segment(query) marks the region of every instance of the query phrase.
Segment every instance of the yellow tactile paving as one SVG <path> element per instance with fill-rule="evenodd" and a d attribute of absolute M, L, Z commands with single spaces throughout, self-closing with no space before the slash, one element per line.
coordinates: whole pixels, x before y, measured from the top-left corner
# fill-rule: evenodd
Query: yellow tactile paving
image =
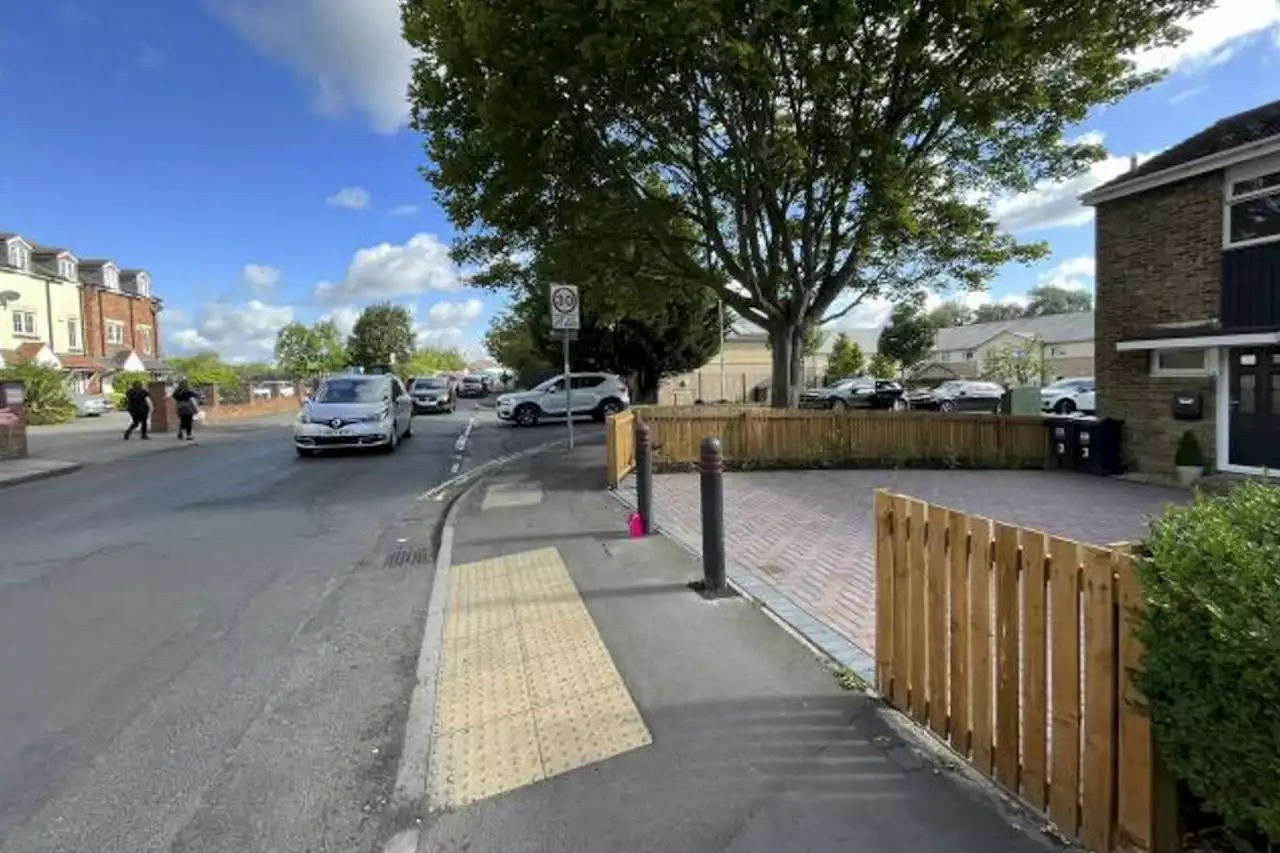
<path fill-rule="evenodd" d="M 437 682 L 436 719 L 427 792 L 434 807 L 452 807 L 474 802 L 652 743 L 651 737 L 557 550 L 546 548 L 450 568 L 441 664 Z"/>

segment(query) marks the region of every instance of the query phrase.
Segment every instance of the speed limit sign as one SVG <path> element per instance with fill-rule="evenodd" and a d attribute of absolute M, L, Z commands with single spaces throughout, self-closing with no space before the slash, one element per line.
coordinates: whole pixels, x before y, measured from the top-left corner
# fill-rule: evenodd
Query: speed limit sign
<path fill-rule="evenodd" d="M 578 290 L 575 286 L 554 284 L 550 288 L 550 298 L 552 329 L 562 331 L 577 331 L 580 327 L 580 308 Z"/>

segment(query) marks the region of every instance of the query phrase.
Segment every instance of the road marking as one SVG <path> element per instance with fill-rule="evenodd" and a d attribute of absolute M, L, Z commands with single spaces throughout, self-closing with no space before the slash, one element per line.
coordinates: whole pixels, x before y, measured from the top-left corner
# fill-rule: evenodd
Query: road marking
<path fill-rule="evenodd" d="M 440 580 L 448 584 L 427 787 L 429 805 L 436 809 L 466 805 L 652 744 L 652 737 L 607 650 L 556 548 L 544 548 L 449 568 Z"/>
<path fill-rule="evenodd" d="M 493 509 L 531 506 L 540 504 L 543 499 L 543 487 L 537 483 L 494 483 L 487 486 L 481 504 L 481 511 L 485 512 Z"/>
<path fill-rule="evenodd" d="M 465 427 L 463 431 L 455 442 L 455 451 L 460 454 L 465 450 L 469 438 L 475 422 L 475 417 L 472 416 Z"/>

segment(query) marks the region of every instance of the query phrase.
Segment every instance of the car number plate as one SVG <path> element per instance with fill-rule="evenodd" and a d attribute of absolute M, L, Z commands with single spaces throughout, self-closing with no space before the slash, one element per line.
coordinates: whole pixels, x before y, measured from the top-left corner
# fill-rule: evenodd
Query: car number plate
<path fill-rule="evenodd" d="M 331 436 L 340 437 L 350 437 L 357 434 L 355 430 L 349 429 L 341 428 L 332 430 L 330 434 Z"/>

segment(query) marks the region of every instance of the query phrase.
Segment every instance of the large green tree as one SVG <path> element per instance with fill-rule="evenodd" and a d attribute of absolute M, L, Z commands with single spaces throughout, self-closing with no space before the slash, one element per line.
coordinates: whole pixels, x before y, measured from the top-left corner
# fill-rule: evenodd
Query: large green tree
<path fill-rule="evenodd" d="M 917 301 L 905 301 L 895 306 L 887 324 L 881 331 L 878 347 L 879 354 L 897 363 L 903 375 L 921 361 L 933 348 L 937 330 Z"/>
<path fill-rule="evenodd" d="M 873 297 L 898 299 L 923 288 L 955 284 L 980 289 L 1005 262 L 1040 257 L 1044 247 L 1016 243 L 993 222 L 986 200 L 998 193 L 1026 191 L 1039 181 L 1072 176 L 1105 153 L 1096 145 L 1069 142 L 1063 132 L 1085 119 L 1094 105 L 1114 102 L 1156 78 L 1135 72 L 1134 51 L 1179 40 L 1178 18 L 1208 8 L 1213 0 L 996 0 L 779 2 L 775 0 L 605 0 L 405 0 L 402 6 L 405 38 L 419 53 L 411 85 L 412 125 L 426 135 L 427 176 L 464 239 L 457 254 L 470 262 L 487 262 L 533 248 L 576 224 L 583 199 L 595 199 L 597 240 L 580 248 L 605 252 L 645 242 L 691 279 L 703 276 L 736 313 L 766 330 L 772 343 L 774 404 L 795 403 L 806 331 Z M 692 236 L 670 229 L 673 218 L 691 224 Z"/>
<path fill-rule="evenodd" d="M 355 323 L 347 343 L 347 354 L 351 363 L 364 368 L 385 367 L 394 364 L 403 365 L 409 361 L 415 351 L 415 337 L 411 315 L 406 307 L 389 302 L 383 302 L 364 307 Z"/>
<path fill-rule="evenodd" d="M 995 302 L 981 305 L 974 311 L 973 323 L 987 323 L 1021 319 L 1025 314 L 1025 308 L 1017 303 L 1009 302 Z"/>
<path fill-rule="evenodd" d="M 285 326 L 278 332 L 275 347 L 275 354 L 278 368 L 287 375 L 293 377 L 312 377 L 342 369 L 347 363 L 347 353 L 336 325 L 330 321 L 319 321 L 309 326 L 297 321 Z"/>
<path fill-rule="evenodd" d="M 1085 312 L 1093 309 L 1093 295 L 1088 291 L 1052 285 L 1042 285 L 1027 292 L 1029 300 L 1023 315 L 1030 317 Z"/>
<path fill-rule="evenodd" d="M 846 333 L 838 333 L 828 358 L 827 367 L 828 378 L 835 379 L 857 376 L 863 372 L 864 366 L 864 356 L 858 344 L 850 339 Z"/>
<path fill-rule="evenodd" d="M 962 303 L 952 300 L 941 303 L 928 312 L 929 319 L 938 329 L 966 325 L 974 321 L 974 311 Z"/>

